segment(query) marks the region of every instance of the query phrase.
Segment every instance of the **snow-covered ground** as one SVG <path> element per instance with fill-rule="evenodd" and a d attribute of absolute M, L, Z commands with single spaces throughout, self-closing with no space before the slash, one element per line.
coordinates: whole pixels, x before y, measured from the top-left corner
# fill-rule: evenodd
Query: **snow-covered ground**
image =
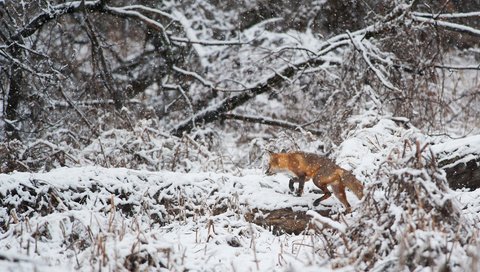
<path fill-rule="evenodd" d="M 304 195 L 300 197 L 291 194 L 288 187 L 288 177 L 283 175 L 265 176 L 262 169 L 240 169 L 234 173 L 203 172 L 199 171 L 188 173 L 93 167 L 59 168 L 46 173 L 22 173 L 0 174 L 0 271 L 7 271 L 120 271 L 124 270 L 185 271 L 352 271 L 369 267 L 381 271 L 387 268 L 393 269 L 404 262 L 411 265 L 422 264 L 421 260 L 409 260 L 407 256 L 451 256 L 451 267 L 454 271 L 475 270 L 478 266 L 479 246 L 472 237 L 479 236 L 480 191 L 452 191 L 435 187 L 433 180 L 444 181 L 444 177 L 433 170 L 420 170 L 408 157 L 419 159 L 415 141 L 434 143 L 434 139 L 424 136 L 406 121 L 389 118 L 378 119 L 372 114 L 371 119 L 366 115 L 358 119 L 352 118 L 353 129 L 348 139 L 341 144 L 332 155 L 341 166 L 352 171 L 366 186 L 366 198 L 361 202 L 349 191 L 347 197 L 354 208 L 352 214 L 344 214 L 344 207 L 333 196 L 315 208 L 312 203 L 318 196 L 311 182 L 307 183 Z M 268 228 L 249 222 L 245 215 L 255 210 L 258 215 L 265 211 L 291 207 L 295 211 L 303 211 L 313 217 L 319 232 L 309 229 L 298 235 L 284 233 L 279 235 Z M 368 239 L 360 236 L 371 234 L 382 246 L 379 250 L 378 263 L 369 263 L 366 253 L 373 245 L 357 244 Z M 443 207 L 449 212 L 460 212 L 458 230 L 447 229 L 452 225 L 447 218 L 438 225 L 436 214 L 444 214 Z M 432 198 L 423 200 L 409 199 L 410 187 L 404 189 L 393 177 L 412 181 L 415 197 L 430 193 Z M 437 153 L 457 147 L 466 147 L 460 141 L 431 148 Z M 443 259 L 419 269 L 426 271 L 441 266 Z M 377 219 L 374 211 L 367 211 L 368 206 L 383 209 L 383 215 Z M 319 215 L 325 209 L 330 210 L 333 218 L 326 218 Z M 358 253 L 365 261 L 348 260 Z M 444 248 L 460 251 L 449 253 L 435 251 Z M 389 224 L 376 225 L 375 219 Z M 390 234 L 385 236 L 382 229 L 389 229 Z M 394 190 L 405 190 L 397 196 Z M 397 201 L 404 197 L 409 203 Z M 465 239 L 459 237 L 460 233 L 467 235 Z M 423 248 L 425 254 L 415 249 Z"/>
<path fill-rule="evenodd" d="M 287 176 L 266 177 L 258 170 L 247 171 L 243 176 L 211 173 L 193 173 L 155 172 L 87 167 L 57 169 L 47 173 L 17 173 L 0 176 L 2 207 L 0 211 L 0 221 L 3 226 L 0 243 L 0 267 L 17 271 L 21 268 L 29 272 L 34 266 L 38 271 L 57 270 L 91 269 L 102 268 L 112 271 L 123 265 L 130 254 L 149 255 L 156 262 L 165 266 L 165 270 L 216 271 L 268 271 L 295 268 L 302 270 L 309 268 L 317 271 L 322 260 L 315 252 L 321 245 L 308 231 L 301 235 L 274 235 L 271 231 L 246 221 L 243 213 L 255 208 L 271 210 L 288 207 L 307 210 L 313 207 L 311 202 L 319 196 L 309 190 L 312 184 L 307 182 L 305 193 L 301 198 L 289 193 Z M 344 209 L 336 199 L 332 198 L 323 203 L 334 209 Z M 228 207 L 224 213 L 218 213 L 215 208 Z M 180 206 L 170 208 L 167 199 Z M 353 194 L 349 194 L 352 204 L 357 202 Z M 180 209 L 169 214 L 168 209 Z M 8 207 L 17 206 L 15 211 Z M 49 214 L 41 214 L 47 210 Z"/>
<path fill-rule="evenodd" d="M 260 171 L 249 171 L 242 176 L 211 173 L 194 173 L 154 172 L 87 167 L 57 169 L 47 173 L 16 173 L 8 175 L 0 174 L 0 193 L 2 204 L 0 219 L 2 230 L 0 238 L 0 271 L 37 271 L 102 270 L 106 271 L 129 268 L 175 271 L 328 271 L 332 269 L 327 259 L 316 253 L 320 247 L 325 247 L 320 238 L 308 231 L 299 235 L 275 235 L 269 230 L 246 221 L 244 214 L 253 208 L 274 209 L 289 207 L 306 210 L 313 209 L 312 202 L 317 196 L 309 190 L 312 184 L 308 182 L 305 196 L 297 197 L 288 192 L 288 179 L 284 176 L 265 177 Z M 472 192 L 454 192 L 454 197 L 462 204 L 466 217 L 473 217 L 480 212 L 480 189 Z M 341 204 L 333 197 L 322 203 L 329 208 L 343 210 Z M 355 207 L 358 202 L 350 192 L 348 197 Z M 346 266 L 341 271 L 353 271 L 354 267 Z M 214 211 L 222 207 L 228 207 L 222 212 Z M 170 203 L 179 203 L 177 207 L 169 207 Z"/>

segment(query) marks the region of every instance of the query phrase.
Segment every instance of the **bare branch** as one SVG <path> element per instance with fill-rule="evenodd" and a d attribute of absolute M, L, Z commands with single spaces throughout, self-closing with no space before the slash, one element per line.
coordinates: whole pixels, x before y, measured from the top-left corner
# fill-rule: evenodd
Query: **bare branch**
<path fill-rule="evenodd" d="M 480 37 L 480 30 L 475 28 L 460 24 L 442 21 L 429 18 L 427 18 L 416 16 L 412 16 L 412 20 L 419 22 L 426 23 L 437 26 L 445 28 L 445 29 L 461 33 L 464 33 L 472 36 L 479 37 Z"/>
<path fill-rule="evenodd" d="M 421 17 L 439 19 L 454 19 L 463 18 L 480 17 L 480 11 L 475 11 L 477 12 L 458 13 L 444 14 L 432 14 L 428 13 L 414 12 L 412 13 L 414 16 Z"/>
<path fill-rule="evenodd" d="M 315 135 L 320 136 L 325 134 L 323 131 L 311 129 L 304 128 L 304 126 L 297 124 L 280 120 L 277 120 L 265 117 L 261 117 L 249 116 L 226 113 L 227 114 L 222 114 L 222 118 L 227 119 L 238 120 L 253 123 L 257 123 L 271 126 L 275 126 L 282 127 L 287 129 L 294 130 L 307 131 Z"/>
<path fill-rule="evenodd" d="M 353 38 L 350 33 L 350 32 L 346 31 L 349 36 L 354 46 L 361 54 L 364 60 L 367 64 L 369 68 L 373 71 L 376 76 L 385 87 L 391 90 L 396 90 L 394 91 L 402 92 L 401 91 L 385 78 L 384 74 L 376 67 L 373 64 L 369 58 L 366 47 L 365 46 L 361 40 L 361 39 L 357 38 Z"/>
<path fill-rule="evenodd" d="M 190 131 L 194 126 L 196 122 L 201 123 L 209 123 L 220 119 L 222 115 L 238 106 L 243 104 L 252 98 L 258 95 L 269 91 L 283 82 L 285 78 L 289 78 L 295 75 L 298 71 L 302 71 L 313 66 L 323 65 L 326 61 L 321 57 L 338 48 L 349 45 L 351 42 L 348 34 L 340 34 L 329 39 L 319 46 L 320 49 L 316 56 L 304 61 L 285 65 L 279 69 L 274 73 L 240 93 L 224 99 L 217 104 L 206 108 L 181 122 L 170 130 L 170 133 L 176 136 L 181 136 L 185 133 Z M 362 36 L 367 39 L 382 33 L 390 29 L 395 20 L 401 20 L 410 8 L 410 6 L 402 6 L 395 9 L 386 17 L 385 21 L 376 23 L 365 28 L 351 33 L 352 37 Z"/>
<path fill-rule="evenodd" d="M 174 42 L 192 44 L 197 44 L 207 46 L 224 46 L 243 45 L 248 44 L 252 42 L 251 40 L 249 41 L 244 42 L 238 41 L 229 41 L 209 40 L 201 40 L 195 39 L 183 38 L 174 36 L 170 36 L 170 40 Z"/>
<path fill-rule="evenodd" d="M 51 8 L 39 14 L 24 27 L 11 37 L 11 41 L 17 41 L 24 37 L 30 36 L 47 23 L 58 18 L 59 17 L 66 14 L 71 14 L 83 10 L 81 3 L 84 2 L 84 8 L 90 11 L 103 11 L 103 1 L 72 1 L 74 2 L 69 2 L 50 7 Z"/>
<path fill-rule="evenodd" d="M 438 65 L 434 65 L 434 67 L 439 69 L 456 70 L 480 70 L 480 64 L 475 66 L 460 66 L 448 65 L 444 65 L 436 64 Z"/>

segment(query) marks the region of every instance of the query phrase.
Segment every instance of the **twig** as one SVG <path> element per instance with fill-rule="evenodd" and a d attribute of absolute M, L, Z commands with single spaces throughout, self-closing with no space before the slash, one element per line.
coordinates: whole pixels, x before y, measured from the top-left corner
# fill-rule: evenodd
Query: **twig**
<path fill-rule="evenodd" d="M 82 111 L 79 110 L 70 98 L 65 93 L 62 88 L 59 88 L 59 90 L 65 100 L 75 111 L 84 122 L 87 126 L 92 132 L 95 136 L 97 136 L 99 135 L 95 129 L 94 130 L 93 126 L 88 120 L 85 116 Z"/>
<path fill-rule="evenodd" d="M 356 50 L 360 52 L 364 60 L 367 64 L 369 68 L 373 71 L 376 76 L 380 81 L 387 89 L 394 90 L 398 92 L 402 92 L 401 91 L 385 78 L 384 74 L 376 67 L 373 64 L 369 58 L 366 47 L 364 46 L 363 42 L 353 38 L 350 32 L 348 31 L 347 30 L 347 34 L 349 37 Z"/>
<path fill-rule="evenodd" d="M 250 232 L 252 236 L 251 244 L 254 256 L 254 261 L 256 265 L 257 271 L 259 271 L 259 261 L 257 256 L 256 245 L 254 232 L 253 227 L 251 222 L 250 225 Z"/>

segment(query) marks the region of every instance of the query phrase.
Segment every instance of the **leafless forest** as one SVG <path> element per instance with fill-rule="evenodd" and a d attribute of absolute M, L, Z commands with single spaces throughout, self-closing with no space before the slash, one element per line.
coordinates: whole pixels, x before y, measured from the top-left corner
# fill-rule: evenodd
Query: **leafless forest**
<path fill-rule="evenodd" d="M 347 122 L 352 116 L 368 110 L 380 115 L 402 118 L 429 134 L 445 134 L 457 137 L 479 132 L 478 38 L 479 34 L 479 1 L 366 1 L 334 1 L 217 1 L 141 1 L 137 4 L 126 1 L 1 1 L 1 46 L 0 44 L 2 117 L 0 135 L 2 142 L 2 171 L 35 171 L 54 167 L 95 164 L 111 167 L 159 169 L 179 169 L 183 158 L 202 154 L 186 154 L 186 149 L 195 148 L 221 153 L 221 143 L 227 133 L 244 153 L 253 152 L 251 144 L 261 147 L 271 144 L 277 148 L 290 148 L 297 142 L 308 141 L 310 134 L 323 140 L 322 151 L 327 153 L 331 146 L 341 143 L 352 124 Z M 244 167 L 250 162 L 242 157 L 234 163 Z M 283 138 L 281 147 L 271 140 Z M 166 144 L 150 141 L 152 137 Z"/>
<path fill-rule="evenodd" d="M 476 171 L 461 182 L 471 189 L 480 188 L 480 142 L 475 135 L 480 135 L 480 0 L 305 0 L 244 0 L 94 1 L 0 0 L 0 170 L 6 181 L 11 173 L 47 173 L 56 169 L 89 167 L 124 168 L 142 171 L 170 171 L 180 174 L 216 172 L 244 178 L 247 169 L 264 169 L 267 151 L 302 150 L 327 156 L 348 167 L 366 185 L 367 191 L 357 214 L 344 220 L 335 212 L 331 217 L 348 225 L 348 233 L 325 222 L 317 224 L 315 246 L 323 245 L 309 264 L 314 267 L 328 259 L 328 269 L 352 266 L 362 270 L 399 271 L 403 268 L 433 267 L 461 271 L 463 261 L 473 271 L 479 266 L 478 207 L 466 215 L 464 207 L 473 204 L 442 196 L 457 194 L 448 188 L 450 176 L 457 173 L 455 161 L 461 161 L 463 169 Z M 0 234 L 5 236 L 26 218 L 33 218 L 29 209 L 6 199 L 20 193 L 0 184 L 0 204 L 8 209 L 0 213 Z M 177 261 L 172 263 L 152 258 L 152 252 L 140 251 L 119 262 L 125 270 L 164 268 L 177 271 L 193 269 L 187 264 Z M 57 189 L 44 196 L 58 204 L 68 189 Z M 158 219 L 162 226 L 177 220 L 179 215 L 160 202 L 171 219 Z M 85 246 L 73 245 L 75 256 L 90 246 L 99 248 L 98 239 Z M 46 190 L 32 187 L 26 191 L 38 198 Z M 219 199 L 210 209 L 230 211 Z M 101 267 L 92 256 L 82 256 L 93 267 Z M 205 219 L 209 227 L 206 243 L 210 242 L 212 219 Z M 77 258 L 75 269 L 90 267 Z M 105 197 L 105 205 L 114 206 L 113 197 Z M 257 262 L 253 267 L 258 270 L 269 269 Z M 386 198 L 376 198 L 375 192 L 384 192 Z M 207 186 L 193 194 L 213 189 Z M 426 240 L 439 242 L 428 246 Z M 416 252 L 420 248 L 431 255 Z M 194 205 L 211 205 L 200 201 Z M 180 199 L 171 199 L 175 206 Z"/>

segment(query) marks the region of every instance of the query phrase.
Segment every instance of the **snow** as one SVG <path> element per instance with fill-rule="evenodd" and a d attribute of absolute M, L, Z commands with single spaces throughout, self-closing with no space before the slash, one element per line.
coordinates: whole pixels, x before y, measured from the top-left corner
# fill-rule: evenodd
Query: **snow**
<path fill-rule="evenodd" d="M 425 258 L 437 256 L 445 247 L 457 250 L 451 255 L 452 263 L 472 264 L 477 246 L 471 243 L 457 242 L 449 231 L 428 228 L 407 230 L 418 225 L 422 212 L 411 214 L 405 207 L 408 203 L 397 201 L 391 195 L 401 184 L 395 183 L 385 192 L 391 178 L 396 177 L 413 183 L 419 196 L 427 198 L 431 204 L 447 208 L 450 203 L 461 212 L 460 217 L 463 226 L 475 226 L 479 222 L 480 190 L 471 192 L 446 190 L 433 183 L 429 170 L 401 166 L 416 152 L 415 142 L 438 142 L 430 148 L 436 153 L 450 151 L 469 152 L 478 147 L 478 137 L 440 143 L 438 139 L 425 136 L 404 118 L 382 117 L 374 109 L 366 111 L 349 119 L 350 130 L 345 139 L 330 156 L 341 166 L 352 171 L 357 178 L 366 184 L 366 196 L 371 191 L 368 201 L 358 199 L 348 190 L 347 197 L 353 208 L 353 213 L 343 215 L 344 208 L 334 196 L 314 208 L 313 201 L 319 197 L 312 182 L 306 182 L 304 194 L 300 197 L 293 195 L 288 188 L 289 177 L 283 174 L 265 176 L 258 159 L 251 166 L 258 168 L 239 168 L 234 171 L 220 171 L 216 168 L 205 167 L 209 157 L 187 157 L 184 166 L 189 172 L 133 170 L 125 168 L 80 167 L 58 168 L 46 173 L 32 173 L 18 172 L 0 175 L 0 227 L 0 266 L 8 270 L 22 270 L 54 271 L 135 269 L 169 271 L 176 270 L 211 271 L 321 271 L 366 269 L 368 265 L 360 259 L 371 249 L 355 239 L 345 244 L 339 242 L 356 236 L 354 230 L 361 228 L 366 238 L 374 240 L 382 257 L 371 270 L 390 269 L 405 256 L 418 256 L 413 249 L 424 250 Z M 298 235 L 290 234 L 275 235 L 269 228 L 248 222 L 244 215 L 256 209 L 265 217 L 272 210 L 285 208 L 305 212 L 313 218 L 312 222 L 322 235 L 316 235 L 312 228 Z M 114 151 L 109 148 L 111 141 L 147 144 L 143 140 L 114 131 L 103 133 L 102 141 L 106 155 Z M 379 218 L 369 219 L 365 216 L 372 212 L 365 208 L 373 198 L 384 212 Z M 150 136 L 150 148 L 162 148 L 164 142 Z M 297 144 L 314 149 L 318 141 Z M 279 149 L 284 144 L 280 136 L 273 144 Z M 229 152 L 239 157 L 233 144 Z M 392 237 L 384 236 L 387 224 Z M 445 174 L 437 173 L 436 179 L 443 180 Z M 466 227 L 466 234 L 479 229 Z M 320 215 L 329 209 L 332 217 Z M 418 267 L 419 271 L 428 271 L 431 267 Z M 350 259 L 358 254 L 360 258 L 356 262 Z M 402 243 L 408 244 L 413 248 L 406 250 Z M 258 142 L 260 147 L 265 147 L 265 142 Z M 335 259 L 328 252 L 338 255 Z M 203 166 L 194 161 L 203 161 Z M 92 145 L 89 149 L 99 149 Z"/>
<path fill-rule="evenodd" d="M 479 30 L 475 28 L 455 23 L 453 23 L 432 19 L 417 16 L 413 16 L 413 19 L 420 22 L 424 22 L 427 23 L 444 27 L 451 30 L 457 30 L 458 32 L 462 32 L 477 36 L 479 36 L 480 34 L 480 30 Z"/>
<path fill-rule="evenodd" d="M 0 221 L 2 225 L 9 224 L 9 231 L 3 233 L 0 242 L 2 264 L 17 268 L 11 258 L 17 259 L 26 270 L 34 266 L 38 271 L 55 270 L 70 270 L 100 267 L 106 270 L 115 269 L 118 260 L 122 260 L 133 251 L 148 253 L 165 265 L 167 270 L 220 271 L 232 270 L 239 271 L 256 270 L 256 258 L 260 271 L 266 271 L 280 269 L 292 266 L 305 268 L 313 265 L 306 260 L 318 260 L 320 256 L 315 256 L 308 245 L 310 236 L 274 235 L 268 230 L 246 222 L 241 214 L 253 208 L 275 209 L 295 206 L 299 209 L 308 210 L 316 196 L 306 188 L 304 197 L 297 197 L 288 193 L 288 178 L 283 176 L 266 177 L 258 171 L 252 171 L 242 176 L 209 172 L 187 173 L 137 171 L 119 168 L 82 167 L 56 169 L 48 173 L 17 173 L 0 175 L 0 194 L 3 199 Z M 56 195 L 60 204 L 49 214 L 41 215 L 33 203 L 42 206 L 52 205 L 47 199 L 39 202 L 38 198 L 42 193 Z M 162 199 L 185 199 L 177 218 L 165 214 L 165 210 L 173 207 L 159 204 Z M 71 237 L 93 236 L 82 243 L 94 244 L 91 250 L 72 249 L 80 245 L 71 245 L 64 239 Z M 29 201 L 33 207 L 24 212 L 18 207 L 16 212 L 19 222 L 12 222 L 12 210 L 7 210 L 6 206 L 22 207 L 22 201 Z M 102 250 L 109 261 L 105 264 L 92 251 L 101 245 L 94 245 L 102 238 Z M 204 215 L 193 215 L 183 209 L 187 206 L 196 209 L 203 207 L 206 211 Z M 221 214 L 213 214 L 213 208 L 227 204 L 230 210 Z M 132 203 L 133 217 L 120 210 Z M 341 207 L 339 203 L 333 198 L 323 204 Z M 39 227 L 41 233 L 48 233 L 39 240 L 35 238 Z M 153 220 L 152 215 L 166 215 L 159 220 Z M 3 197 L 11 195 L 12 189 L 19 193 L 14 197 Z M 305 239 L 301 247 L 296 244 Z M 30 191 L 36 190 L 36 197 Z M 81 206 L 78 199 L 84 199 Z M 98 189 L 90 193 L 93 187 Z"/>
<path fill-rule="evenodd" d="M 323 225 L 326 225 L 341 232 L 341 233 L 345 233 L 347 228 L 345 224 L 340 223 L 329 218 L 321 215 L 314 211 L 310 210 L 306 214 L 312 216 L 313 220 L 318 227 L 323 228 Z"/>
<path fill-rule="evenodd" d="M 480 154 L 480 135 L 454 140 L 427 135 L 414 127 L 407 118 L 390 116 L 381 88 L 364 83 L 346 104 L 355 114 L 342 129 L 341 144 L 328 147 L 329 157 L 364 183 L 367 197 L 360 201 L 349 191 L 346 196 L 353 207 L 352 214 L 344 214 L 344 208 L 334 196 L 315 207 L 311 204 L 319 197 L 311 181 L 307 183 L 303 196 L 297 197 L 288 189 L 288 177 L 284 175 L 265 176 L 259 166 L 265 148 L 298 149 L 315 153 L 326 152 L 324 142 L 303 131 L 300 138 L 280 133 L 270 140 L 270 133 L 248 131 L 243 144 L 233 144 L 240 129 L 217 136 L 208 147 L 194 141 L 209 129 L 196 131 L 179 139 L 141 124 L 130 131 L 118 129 L 102 130 L 98 138 L 85 147 L 75 149 L 64 143 L 55 143 L 42 139 L 31 141 L 26 151 L 44 148 L 66 156 L 66 165 L 82 167 L 58 168 L 46 173 L 24 173 L 0 174 L 0 271 L 139 270 L 170 271 L 310 271 L 406 270 L 414 262 L 416 271 L 429 271 L 441 268 L 442 262 L 454 264 L 449 269 L 455 271 L 478 268 L 480 245 L 476 240 L 479 232 L 480 191 L 451 191 L 445 188 L 445 172 L 425 167 L 431 153 L 419 155 L 417 145 L 432 145 L 426 149 L 444 160 L 457 159 L 453 164 L 470 161 Z M 192 109 L 192 118 L 180 122 L 175 115 L 167 127 L 177 124 L 172 131 L 207 113 L 220 112 L 224 102 L 244 94 L 220 94 L 194 115 L 192 103 L 203 99 L 208 89 L 236 91 L 265 86 L 276 76 L 289 83 L 288 88 L 302 99 L 290 105 L 268 93 L 256 96 L 251 103 L 236 108 L 234 112 L 247 117 L 264 116 L 266 121 L 284 120 L 283 125 L 295 126 L 302 120 L 309 124 L 338 120 L 323 101 L 322 82 L 316 84 L 295 76 L 291 78 L 282 75 L 294 66 L 302 67 L 315 59 L 319 62 L 304 73 L 319 73 L 312 79 L 323 78 L 323 73 L 338 82 L 345 78 L 331 71 L 333 65 L 349 65 L 342 48 L 352 43 L 383 87 L 401 92 L 390 80 L 387 67 L 392 67 L 394 56 L 380 51 L 376 43 L 364 37 L 366 33 L 374 33 L 397 26 L 383 21 L 352 33 L 338 35 L 326 40 L 308 27 L 303 31 L 293 30 L 277 33 L 266 26 L 280 22 L 282 18 L 267 19 L 239 32 L 234 18 L 241 13 L 235 10 L 218 13 L 208 2 L 194 1 L 186 8 L 168 1 L 159 5 L 169 12 L 140 5 L 105 8 L 112 12 L 137 18 L 161 31 L 172 44 L 191 43 L 201 67 L 172 67 L 176 72 L 195 78 L 189 87 L 189 96 L 170 82 L 164 82 L 180 91 Z M 444 75 L 445 102 L 445 131 L 462 134 L 479 131 L 467 121 L 477 122 L 475 114 L 467 115 L 465 106 L 476 112 L 475 104 L 464 103 L 477 89 L 478 70 Z M 257 216 L 266 215 L 272 210 L 285 208 L 303 212 L 311 217 L 314 227 L 298 235 L 290 234 L 276 235 L 268 228 L 247 221 L 246 214 L 258 208 Z M 476 35 L 480 34 L 477 29 L 437 19 L 477 16 L 479 12 L 436 16 L 413 12 L 413 20 Z M 463 56 L 451 57 L 447 54 L 441 58 L 457 67 L 474 68 L 477 60 Z M 152 13 L 180 24 L 180 33 L 147 16 Z M 69 7 L 79 8 L 81 1 L 48 7 L 52 16 Z M 73 58 L 88 58 L 89 48 L 81 45 Z M 93 98 L 79 105 L 97 104 L 103 100 Z M 310 91 L 321 106 L 308 103 Z M 126 60 L 133 60 L 142 54 L 130 53 Z M 80 71 L 92 72 L 90 66 L 82 64 Z M 155 96 L 159 87 L 152 85 L 151 96 Z M 335 104 L 335 94 L 324 98 Z M 434 264 L 421 263 L 428 258 L 434 258 Z M 110 168 L 91 166 L 98 164 L 117 166 Z M 140 170 L 117 168 L 123 164 Z M 224 141 L 221 153 L 214 150 Z M 408 9 L 408 5 L 398 5 L 396 9 Z M 320 215 L 327 209 L 332 217 Z M 283 93 L 285 85 L 273 91 Z M 329 126 L 320 126 L 329 134 Z M 0 128 L 7 121 L 0 118 Z M 246 4 L 256 7 L 255 0 Z M 328 113 L 322 116 L 320 106 Z M 46 166 L 31 169 L 48 170 Z M 303 114 L 305 118 L 289 118 Z M 91 6 L 99 1 L 87 1 Z M 229 161 L 224 164 L 225 153 Z"/>

